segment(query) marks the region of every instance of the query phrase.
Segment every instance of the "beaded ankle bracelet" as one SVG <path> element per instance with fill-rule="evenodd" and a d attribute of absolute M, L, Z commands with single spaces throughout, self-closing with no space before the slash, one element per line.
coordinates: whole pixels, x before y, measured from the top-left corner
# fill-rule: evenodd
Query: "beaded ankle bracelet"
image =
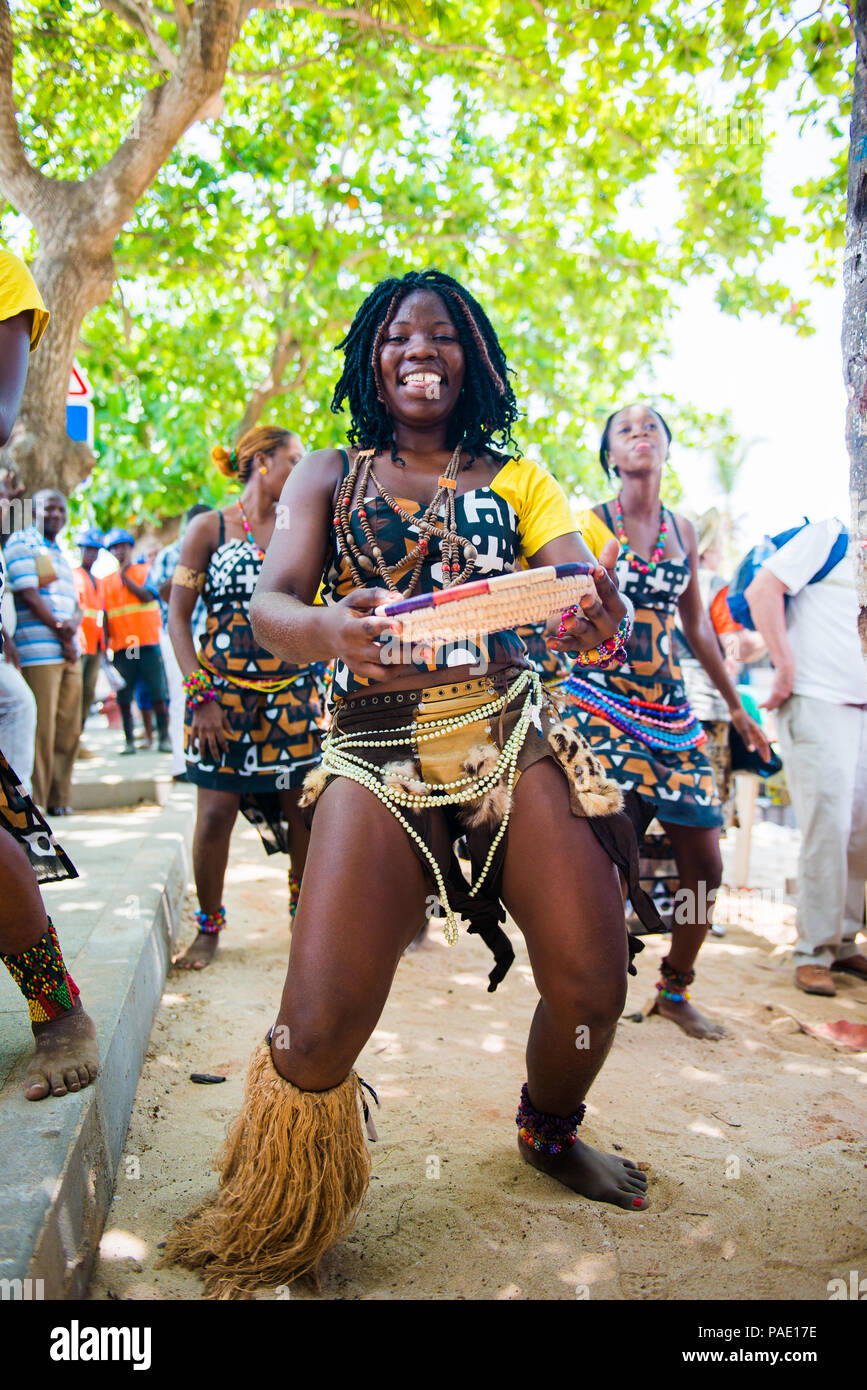
<path fill-rule="evenodd" d="M 576 1130 L 583 1120 L 586 1108 L 584 1103 L 580 1104 L 575 1112 L 566 1117 L 538 1112 L 531 1104 L 526 1083 L 522 1086 L 521 1099 L 516 1119 L 519 1130 L 519 1137 L 534 1150 L 550 1154 L 559 1154 L 576 1142 Z"/>
<path fill-rule="evenodd" d="M 225 928 L 226 922 L 226 914 L 225 907 L 221 906 L 216 912 L 209 914 L 201 910 L 195 914 L 199 932 L 205 934 L 217 934 Z"/>
<path fill-rule="evenodd" d="M 667 956 L 660 962 L 660 971 L 662 978 L 656 985 L 660 998 L 679 1003 L 689 1001 L 688 986 L 694 981 L 695 975 L 694 969 L 683 973 L 675 971 L 669 964 Z"/>
<path fill-rule="evenodd" d="M 42 938 L 26 951 L 19 953 L 0 953 L 0 958 L 6 966 L 27 1001 L 31 1023 L 43 1023 L 55 1020 L 74 1008 L 79 991 L 66 969 L 53 921 L 48 917 L 48 927 Z"/>
<path fill-rule="evenodd" d="M 191 706 L 196 706 L 217 699 L 217 693 L 213 687 L 211 677 L 208 673 L 199 669 L 184 679 L 183 683 L 187 704 Z"/>

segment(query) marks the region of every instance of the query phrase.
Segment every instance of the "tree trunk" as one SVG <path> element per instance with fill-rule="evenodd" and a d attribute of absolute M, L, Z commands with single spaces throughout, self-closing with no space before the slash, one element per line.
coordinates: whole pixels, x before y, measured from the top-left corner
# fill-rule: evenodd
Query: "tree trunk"
<path fill-rule="evenodd" d="M 89 446 L 70 440 L 66 430 L 66 400 L 71 368 L 79 343 L 80 326 L 87 313 L 110 296 L 114 275 L 111 255 L 97 261 L 79 250 L 88 244 L 85 236 L 66 233 L 64 218 L 50 244 L 42 248 L 32 270 L 52 317 L 37 351 L 31 356 L 26 390 L 16 425 L 3 455 L 3 464 L 13 466 L 26 484 L 28 495 L 43 487 L 58 488 L 67 495 L 89 474 L 95 460 Z"/>
<path fill-rule="evenodd" d="M 847 397 L 847 441 L 851 463 L 850 482 L 852 535 L 857 541 L 856 560 L 859 612 L 859 631 L 863 653 L 867 656 L 867 477 L 867 0 L 857 0 L 855 11 L 856 54 L 848 174 L 848 196 L 844 269 L 843 363 Z"/>
<path fill-rule="evenodd" d="M 67 438 L 65 417 L 68 383 L 84 317 L 110 297 L 114 280 L 112 250 L 116 236 L 133 214 L 137 202 L 190 124 L 212 111 L 223 85 L 230 52 L 251 6 L 250 0 L 193 0 L 182 50 L 168 79 L 145 92 L 133 130 L 107 163 L 82 182 L 48 179 L 30 164 L 17 125 L 13 84 L 13 34 L 8 0 L 0 0 L 0 191 L 35 226 L 41 247 L 32 272 L 52 317 L 39 348 L 32 357 L 18 421 L 0 462 L 16 467 L 29 493 L 43 486 L 59 487 L 67 493 L 86 477 L 95 462 L 90 449 Z"/>

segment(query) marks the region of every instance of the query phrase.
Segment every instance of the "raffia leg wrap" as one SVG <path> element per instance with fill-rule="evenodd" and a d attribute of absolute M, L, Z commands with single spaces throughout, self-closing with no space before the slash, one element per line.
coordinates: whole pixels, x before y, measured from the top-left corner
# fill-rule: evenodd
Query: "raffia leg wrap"
<path fill-rule="evenodd" d="M 232 1125 L 216 1163 L 221 1173 L 218 1193 L 176 1224 L 167 1242 L 161 1263 L 177 1263 L 202 1272 L 206 1297 L 221 1299 L 244 1298 L 257 1286 L 283 1283 L 317 1270 L 324 1253 L 350 1231 L 369 1183 L 371 1163 L 359 1112 L 359 1080 L 353 1071 L 339 1086 L 324 1092 L 302 1091 L 284 1079 L 275 1071 L 267 1042 L 255 1051 L 249 1070 L 243 1109 Z"/>

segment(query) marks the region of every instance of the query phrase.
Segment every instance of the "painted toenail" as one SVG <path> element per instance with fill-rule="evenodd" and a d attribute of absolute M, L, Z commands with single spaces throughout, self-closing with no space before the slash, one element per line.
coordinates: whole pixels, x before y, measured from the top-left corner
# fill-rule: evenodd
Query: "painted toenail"
<path fill-rule="evenodd" d="M 640 1208 L 643 1204 L 643 1199 L 639 1197 L 635 1197 L 633 1201 L 633 1208 Z"/>

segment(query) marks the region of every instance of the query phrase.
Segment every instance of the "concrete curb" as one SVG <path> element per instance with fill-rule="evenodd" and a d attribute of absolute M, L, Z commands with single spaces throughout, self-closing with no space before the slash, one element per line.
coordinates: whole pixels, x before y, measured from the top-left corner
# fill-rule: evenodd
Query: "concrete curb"
<path fill-rule="evenodd" d="M 100 1073 L 97 1083 L 78 1094 L 32 1103 L 23 1097 L 24 1058 L 12 1070 L 0 1096 L 0 1279 L 44 1281 L 38 1295 L 50 1299 L 83 1299 L 111 1199 L 149 1036 L 164 985 L 189 874 L 194 803 L 188 791 L 179 789 L 118 855 L 118 887 L 110 903 L 103 903 L 82 951 L 66 960 L 98 1029 Z M 86 869 L 80 881 L 87 892 Z"/>

